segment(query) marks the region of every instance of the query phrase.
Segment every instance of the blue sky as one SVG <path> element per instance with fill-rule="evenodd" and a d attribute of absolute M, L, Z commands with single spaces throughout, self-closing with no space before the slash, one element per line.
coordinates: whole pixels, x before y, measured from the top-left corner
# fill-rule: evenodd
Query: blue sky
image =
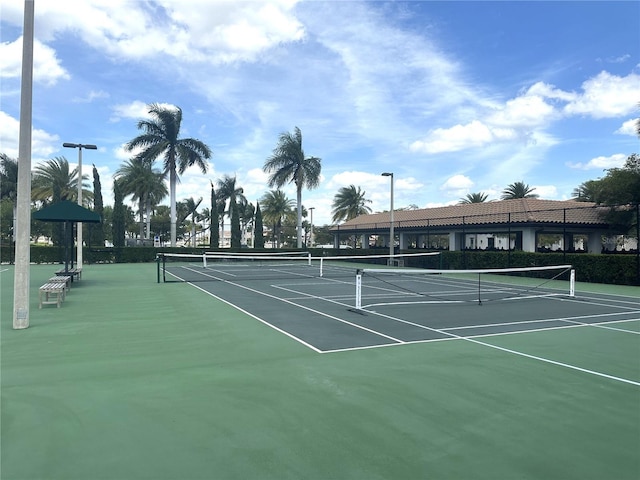
<path fill-rule="evenodd" d="M 640 152 L 633 126 L 640 113 L 640 2 L 485 2 L 273 0 L 261 2 L 196 0 L 55 2 L 35 0 L 35 44 L 32 165 L 62 155 L 75 165 L 78 151 L 61 148 L 63 142 L 98 144 L 99 150 L 84 152 L 82 164 L 98 166 L 106 204 L 112 204 L 112 175 L 129 156 L 122 146 L 139 133 L 136 126 L 151 102 L 180 106 L 183 111 L 182 137 L 199 138 L 214 151 L 207 175 L 194 168 L 184 173 L 176 198 L 203 197 L 208 208 L 209 183 L 232 174 L 253 203 L 269 190 L 262 166 L 276 144 L 279 133 L 301 128 L 305 154 L 322 158 L 322 182 L 318 189 L 303 191 L 303 205 L 314 208 L 314 224 L 330 224 L 332 199 L 341 187 L 355 185 L 363 188 L 374 212 L 389 206 L 389 179 L 379 173 L 394 171 L 395 207 L 453 205 L 468 193 L 483 192 L 496 200 L 507 185 L 524 180 L 544 199 L 568 199 L 581 182 L 602 177 L 605 169 L 622 165 L 629 154 Z M 3 0 L 0 10 L 0 151 L 17 159 L 23 0 Z M 295 190 L 290 186 L 285 193 L 295 200 Z"/>

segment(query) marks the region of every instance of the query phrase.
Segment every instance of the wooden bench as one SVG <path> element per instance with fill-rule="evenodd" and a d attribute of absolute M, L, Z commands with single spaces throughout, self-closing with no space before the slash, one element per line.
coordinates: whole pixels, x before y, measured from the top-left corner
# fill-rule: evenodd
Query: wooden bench
<path fill-rule="evenodd" d="M 72 278 L 74 277 L 70 276 L 58 275 L 60 276 L 56 276 L 49 278 L 49 283 L 64 283 L 67 290 L 70 290 L 71 286 Z"/>
<path fill-rule="evenodd" d="M 43 304 L 56 304 L 59 309 L 63 300 L 64 302 L 66 291 L 66 287 L 65 283 L 59 282 L 50 282 L 46 283 L 39 288 L 39 308 L 41 309 Z M 49 298 L 54 296 L 56 298 Z"/>
<path fill-rule="evenodd" d="M 81 279 L 82 272 L 82 268 L 72 268 L 67 270 L 63 269 L 58 270 L 54 273 L 58 276 L 71 276 L 71 281 L 73 282 L 76 278 L 77 276 L 77 281 Z"/>

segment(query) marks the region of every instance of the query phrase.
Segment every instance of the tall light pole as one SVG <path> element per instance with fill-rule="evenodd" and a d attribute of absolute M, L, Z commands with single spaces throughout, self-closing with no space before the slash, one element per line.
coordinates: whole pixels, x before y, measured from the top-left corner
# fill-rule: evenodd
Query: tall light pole
<path fill-rule="evenodd" d="M 394 186 L 394 174 L 391 172 L 385 172 L 380 175 L 387 177 L 390 177 L 390 227 L 389 254 L 390 256 L 388 264 L 393 264 L 394 250 Z"/>
<path fill-rule="evenodd" d="M 310 213 L 310 236 L 309 241 L 310 247 L 313 247 L 313 210 L 316 208 L 314 207 L 309 207 Z"/>
<path fill-rule="evenodd" d="M 30 252 L 31 190 L 32 101 L 33 69 L 34 26 L 34 0 L 24 0 L 24 20 L 22 66 L 20 105 L 18 168 L 16 208 L 15 247 L 13 329 L 25 329 L 29 327 Z"/>
<path fill-rule="evenodd" d="M 83 185 L 82 164 L 82 149 L 97 150 L 97 145 L 87 144 L 63 143 L 63 147 L 68 148 L 78 148 L 78 186 L 77 201 L 78 205 L 82 206 L 82 189 Z M 77 257 L 76 268 L 82 268 L 83 262 L 83 253 L 82 222 L 77 222 Z"/>

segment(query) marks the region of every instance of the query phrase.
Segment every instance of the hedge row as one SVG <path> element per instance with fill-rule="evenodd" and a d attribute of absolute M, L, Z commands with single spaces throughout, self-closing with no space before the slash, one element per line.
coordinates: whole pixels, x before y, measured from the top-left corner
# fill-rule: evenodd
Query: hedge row
<path fill-rule="evenodd" d="M 499 268 L 570 264 L 576 269 L 577 281 L 624 285 L 640 285 L 639 257 L 635 254 L 617 255 L 601 254 L 539 253 L 516 251 L 507 252 L 501 251 L 482 252 L 475 251 L 441 251 L 439 256 L 414 258 L 406 262 L 407 266 L 427 268 L 460 269 Z M 202 254 L 206 249 L 201 248 L 139 247 L 127 247 L 94 249 L 85 247 L 83 254 L 84 261 L 88 264 L 97 263 L 138 263 L 155 261 L 158 252 L 172 253 L 189 253 Z M 31 263 L 64 263 L 65 253 L 62 247 L 34 245 L 31 248 Z M 383 253 L 378 249 L 371 250 L 359 249 L 311 249 L 312 255 L 316 256 L 339 255 L 369 255 Z M 13 263 L 13 247 L 4 243 L 0 248 L 0 261 L 4 263 Z M 416 253 L 415 249 L 402 253 Z M 229 248 L 223 251 L 230 254 Z M 70 254 L 75 257 L 75 250 Z"/>

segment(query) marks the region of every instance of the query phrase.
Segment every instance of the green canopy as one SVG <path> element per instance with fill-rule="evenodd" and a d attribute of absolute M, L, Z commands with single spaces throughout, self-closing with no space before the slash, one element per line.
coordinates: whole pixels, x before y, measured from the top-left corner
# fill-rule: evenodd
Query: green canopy
<path fill-rule="evenodd" d="M 101 220 L 100 216 L 96 213 L 81 206 L 71 201 L 63 200 L 63 201 L 53 204 L 33 213 L 33 218 L 41 221 L 60 222 L 68 222 L 99 223 Z"/>
<path fill-rule="evenodd" d="M 56 222 L 65 222 L 65 263 L 65 272 L 68 272 L 69 262 L 73 265 L 73 260 L 70 258 L 73 247 L 73 240 L 72 236 L 73 224 L 80 222 L 85 223 L 98 223 L 102 220 L 98 214 L 79 205 L 71 201 L 65 200 L 51 205 L 33 213 L 33 218 L 41 221 Z"/>

